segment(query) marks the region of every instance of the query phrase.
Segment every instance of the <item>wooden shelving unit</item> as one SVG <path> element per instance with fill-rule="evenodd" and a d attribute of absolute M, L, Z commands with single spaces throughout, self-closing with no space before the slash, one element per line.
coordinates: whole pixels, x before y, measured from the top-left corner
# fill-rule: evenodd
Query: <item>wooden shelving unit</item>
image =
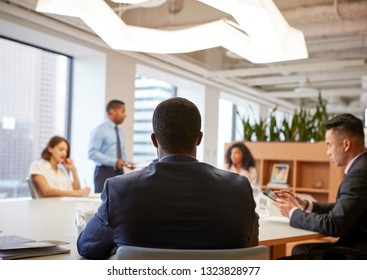
<path fill-rule="evenodd" d="M 310 194 L 317 200 L 323 202 L 334 202 L 335 200 L 337 191 L 343 175 L 343 168 L 336 167 L 335 164 L 331 163 L 326 153 L 326 146 L 324 142 L 311 143 L 299 142 L 245 142 L 245 145 L 248 147 L 255 158 L 259 182 L 262 188 L 266 188 L 267 183 L 270 181 L 272 169 L 274 164 L 288 164 L 290 168 L 288 178 L 288 182 L 289 187 L 293 192 Z"/>

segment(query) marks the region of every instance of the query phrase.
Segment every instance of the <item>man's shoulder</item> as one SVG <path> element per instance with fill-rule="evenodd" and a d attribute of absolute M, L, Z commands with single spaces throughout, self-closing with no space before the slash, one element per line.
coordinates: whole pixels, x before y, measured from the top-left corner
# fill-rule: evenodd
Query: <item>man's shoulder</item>
<path fill-rule="evenodd" d="M 220 169 L 209 164 L 201 162 L 197 162 L 194 164 L 185 162 L 186 168 L 183 168 L 188 172 L 187 179 L 192 180 L 192 176 L 196 178 L 200 177 L 200 181 L 205 180 L 205 181 L 217 186 L 222 186 L 226 188 L 234 187 L 240 189 L 251 186 L 246 178 L 235 173 Z M 150 165 L 138 171 L 134 171 L 126 174 L 110 178 L 108 180 L 108 185 L 116 185 L 130 187 L 137 184 L 149 184 L 152 178 L 153 181 L 165 180 L 166 177 L 172 180 L 172 169 L 161 168 L 157 168 L 158 163 L 151 163 Z M 188 168 L 189 165 L 193 168 Z M 153 173 L 155 176 L 151 176 Z M 179 174 L 183 173 L 178 172 Z"/>
<path fill-rule="evenodd" d="M 210 170 L 210 172 L 215 178 L 217 180 L 220 182 L 225 182 L 226 186 L 231 185 L 236 186 L 241 185 L 243 186 L 247 184 L 246 182 L 248 182 L 247 178 L 234 172 L 229 171 L 221 169 L 205 163 L 201 163 L 206 166 L 206 169 Z"/>
<path fill-rule="evenodd" d="M 100 137 L 106 134 L 107 131 L 111 129 L 110 126 L 109 122 L 106 119 L 105 121 L 97 125 L 91 132 L 91 137 L 93 138 L 97 136 Z"/>
<path fill-rule="evenodd" d="M 367 162 L 367 152 L 366 150 L 363 154 L 362 152 L 361 159 L 365 162 Z"/>
<path fill-rule="evenodd" d="M 350 171 L 366 171 L 367 169 L 367 152 L 365 152 L 358 156 L 353 163 L 350 168 Z M 348 172 L 349 174 L 349 171 Z M 367 173 L 366 174 L 367 176 Z"/>
<path fill-rule="evenodd" d="M 137 179 L 143 176 L 147 173 L 147 168 L 143 168 L 143 169 L 137 171 L 133 171 L 129 173 L 127 173 L 106 179 L 109 181 L 109 184 L 113 184 L 116 183 L 120 184 L 122 182 L 136 182 Z"/>
<path fill-rule="evenodd" d="M 211 164 L 201 163 L 203 164 L 207 166 L 208 166 L 208 168 L 212 169 L 212 171 L 218 174 L 220 174 L 225 177 L 230 178 L 240 178 L 243 176 L 239 176 L 237 173 L 233 172 L 223 169 L 210 165 Z"/>
<path fill-rule="evenodd" d="M 109 124 L 110 124 L 108 120 L 106 120 L 102 122 L 96 126 L 94 130 L 98 130 L 106 128 L 109 128 Z"/>

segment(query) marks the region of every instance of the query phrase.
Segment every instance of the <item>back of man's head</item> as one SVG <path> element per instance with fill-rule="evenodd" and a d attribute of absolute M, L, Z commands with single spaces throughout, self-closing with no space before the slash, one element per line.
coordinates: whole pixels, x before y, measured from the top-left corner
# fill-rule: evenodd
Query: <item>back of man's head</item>
<path fill-rule="evenodd" d="M 201 118 L 200 113 L 196 105 L 187 99 L 177 97 L 175 98 L 171 98 L 160 103 L 156 108 L 153 115 L 153 130 L 162 149 L 168 153 L 175 154 L 181 154 L 190 153 L 194 150 L 201 128 Z"/>

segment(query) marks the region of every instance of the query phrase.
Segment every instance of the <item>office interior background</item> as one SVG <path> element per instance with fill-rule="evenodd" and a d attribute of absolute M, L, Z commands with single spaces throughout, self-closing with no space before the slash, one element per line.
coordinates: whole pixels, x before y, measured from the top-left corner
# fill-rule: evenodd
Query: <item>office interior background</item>
<path fill-rule="evenodd" d="M 253 122 L 265 117 L 276 105 L 278 118 L 291 114 L 301 107 L 313 109 L 316 105 L 319 92 L 327 104 L 328 113 L 335 114 L 348 112 L 362 118 L 367 102 L 367 1 L 301 0 L 278 0 L 274 2 L 290 25 L 302 31 L 306 41 L 309 57 L 301 60 L 274 63 L 254 64 L 221 47 L 181 54 L 156 54 L 113 50 L 79 19 L 35 12 L 36 0 L 1 0 L 0 5 L 0 124 L 0 197 L 5 198 L 29 196 L 28 189 L 25 179 L 31 162 L 40 158 L 40 153 L 52 135 L 66 136 L 71 142 L 71 157 L 75 160 L 81 180 L 92 187 L 94 164 L 88 159 L 87 150 L 90 132 L 105 119 L 105 103 L 112 99 L 120 99 L 126 103 L 127 115 L 123 127 L 126 138 L 126 151 L 129 159 L 137 163 L 148 161 L 156 158 L 156 152 L 150 142 L 151 118 L 155 106 L 161 101 L 174 96 L 182 96 L 194 101 L 202 113 L 204 138 L 198 152 L 198 159 L 223 168 L 224 143 L 242 139 L 242 124 L 235 112 L 248 115 Z M 201 23 L 227 16 L 192 0 L 177 0 L 157 1 L 160 5 L 148 8 L 137 5 L 122 5 L 105 0 L 129 24 L 157 28 L 170 28 Z"/>

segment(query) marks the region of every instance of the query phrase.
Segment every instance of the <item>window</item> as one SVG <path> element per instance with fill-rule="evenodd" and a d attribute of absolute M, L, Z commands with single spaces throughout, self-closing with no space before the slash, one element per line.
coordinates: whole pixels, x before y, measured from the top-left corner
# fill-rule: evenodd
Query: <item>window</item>
<path fill-rule="evenodd" d="M 10 40 L 6 38 L 0 37 L 0 97 L 1 101 L 0 106 L 0 166 L 0 197 L 15 197 L 30 196 L 25 179 L 31 162 L 40 158 L 41 152 L 52 135 L 68 136 L 68 111 L 71 58 L 66 56 Z"/>
<path fill-rule="evenodd" d="M 242 99 L 237 98 L 232 95 L 222 92 L 221 97 L 219 101 L 218 126 L 217 159 L 217 167 L 222 168 L 224 167 L 224 161 L 225 153 L 224 149 L 225 143 L 235 141 L 239 141 L 243 140 L 243 126 L 240 118 L 236 112 L 237 110 L 241 117 L 245 116 L 250 118 L 251 123 L 255 123 L 256 119 L 258 118 L 259 112 L 259 105 L 249 101 Z"/>
<path fill-rule="evenodd" d="M 135 102 L 134 125 L 134 162 L 138 163 L 147 161 L 151 161 L 157 158 L 156 148 L 153 145 L 151 141 L 152 125 L 152 118 L 155 107 L 161 102 L 169 98 L 176 96 L 176 88 L 173 86 L 163 81 L 158 80 L 137 75 L 135 82 Z"/>

